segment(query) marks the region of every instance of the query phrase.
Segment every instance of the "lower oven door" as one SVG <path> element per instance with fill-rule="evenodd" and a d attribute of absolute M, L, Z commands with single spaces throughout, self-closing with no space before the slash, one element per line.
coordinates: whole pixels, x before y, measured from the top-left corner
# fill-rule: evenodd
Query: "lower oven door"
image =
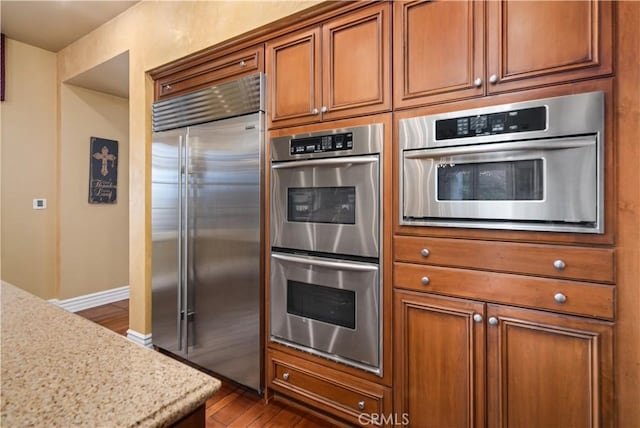
<path fill-rule="evenodd" d="M 402 169 L 402 223 L 474 227 L 596 232 L 601 231 L 601 215 L 598 200 L 602 190 L 599 186 L 596 136 L 500 143 L 404 151 Z"/>
<path fill-rule="evenodd" d="M 374 155 L 341 157 L 272 163 L 271 186 L 271 245 L 275 247 L 377 258 L 379 253 L 379 155 Z"/>
<path fill-rule="evenodd" d="M 270 311 L 270 333 L 271 340 L 375 373 L 380 375 L 380 346 L 381 328 L 379 267 L 375 264 L 273 252 L 271 258 Z"/>

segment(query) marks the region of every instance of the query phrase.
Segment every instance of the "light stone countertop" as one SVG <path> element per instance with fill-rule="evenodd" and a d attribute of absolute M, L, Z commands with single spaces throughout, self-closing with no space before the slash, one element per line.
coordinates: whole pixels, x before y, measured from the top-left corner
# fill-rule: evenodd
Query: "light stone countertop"
<path fill-rule="evenodd" d="M 0 337 L 0 405 L 0 427 L 38 426 L 57 427 L 126 427 L 130 426 L 151 427 L 168 426 L 195 410 L 219 389 L 220 381 L 157 352 L 130 342 L 126 338 L 10 285 L 3 283 L 0 287 L 1 322 Z"/>

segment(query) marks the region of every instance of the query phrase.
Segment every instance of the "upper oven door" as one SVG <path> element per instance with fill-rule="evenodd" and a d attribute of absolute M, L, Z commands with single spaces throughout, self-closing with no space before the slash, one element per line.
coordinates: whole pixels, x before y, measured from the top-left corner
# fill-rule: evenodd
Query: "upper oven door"
<path fill-rule="evenodd" d="M 544 229 L 545 222 L 568 229 L 582 225 L 594 225 L 598 219 L 598 196 L 596 135 L 578 137 L 498 143 L 416 150 L 404 150 L 403 155 L 403 171 L 402 212 L 404 224 L 414 224 L 421 221 L 440 221 L 442 225 L 461 225 L 453 222 L 466 222 L 469 227 L 493 227 L 501 225 L 491 222 L 523 222 L 520 228 Z M 518 228 L 517 224 L 509 227 Z"/>
<path fill-rule="evenodd" d="M 271 186 L 271 245 L 276 247 L 377 258 L 379 254 L 379 154 L 360 156 L 338 157 L 272 163 Z"/>

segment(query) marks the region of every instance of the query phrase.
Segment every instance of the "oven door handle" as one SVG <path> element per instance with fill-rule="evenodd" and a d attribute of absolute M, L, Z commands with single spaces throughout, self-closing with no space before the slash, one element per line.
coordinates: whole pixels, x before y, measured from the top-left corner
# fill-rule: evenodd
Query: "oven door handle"
<path fill-rule="evenodd" d="M 358 263 L 339 261 L 319 260 L 314 258 L 300 257 L 297 256 L 272 253 L 272 257 L 279 260 L 302 264 L 306 264 L 314 266 L 331 268 L 341 270 L 346 270 L 363 272 L 378 271 L 378 267 L 374 265 L 367 265 Z"/>
<path fill-rule="evenodd" d="M 577 148 L 592 146 L 596 144 L 595 137 L 572 137 L 570 138 L 539 140 L 505 143 L 483 144 L 478 145 L 428 149 L 413 150 L 404 152 L 404 158 L 411 159 L 432 158 L 459 155 L 510 151 L 533 150 L 551 150 Z"/>
<path fill-rule="evenodd" d="M 346 165 L 350 164 L 355 165 L 378 162 L 378 156 L 367 156 L 365 157 L 342 157 L 336 158 L 314 159 L 302 160 L 278 163 L 272 163 L 271 169 L 279 169 L 303 167 L 341 165 Z"/>

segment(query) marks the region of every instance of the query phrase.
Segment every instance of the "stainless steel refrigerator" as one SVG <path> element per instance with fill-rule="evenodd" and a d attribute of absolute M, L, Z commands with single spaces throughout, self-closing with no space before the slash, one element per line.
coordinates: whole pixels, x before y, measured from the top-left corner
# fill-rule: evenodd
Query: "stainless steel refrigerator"
<path fill-rule="evenodd" d="M 224 377 L 261 391 L 260 325 L 262 205 L 261 174 L 263 162 L 264 122 L 264 75 L 257 74 L 153 105 L 152 185 L 152 340 L 154 345 Z"/>

